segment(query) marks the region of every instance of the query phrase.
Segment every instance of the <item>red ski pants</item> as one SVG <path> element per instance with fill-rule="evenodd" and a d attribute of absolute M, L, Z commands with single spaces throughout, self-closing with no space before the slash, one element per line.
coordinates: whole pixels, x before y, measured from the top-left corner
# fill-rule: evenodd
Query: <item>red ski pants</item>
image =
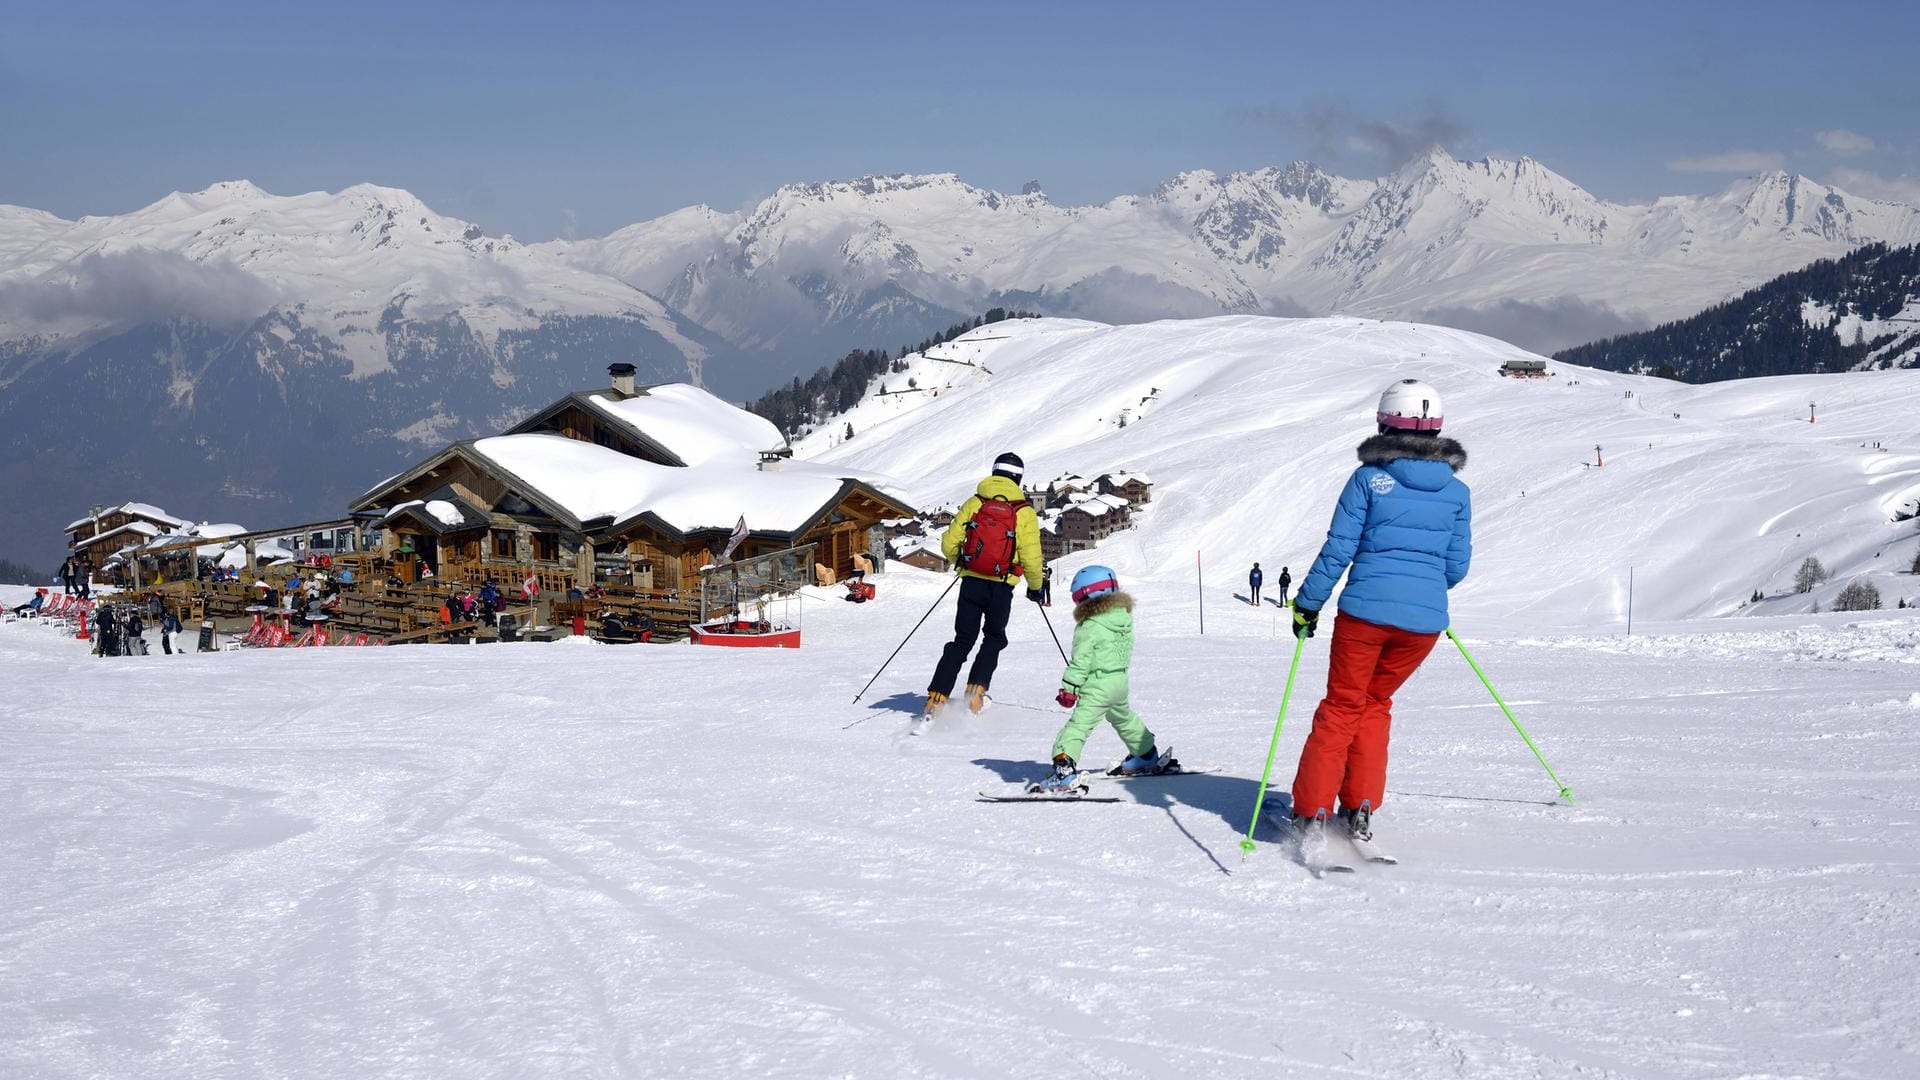
<path fill-rule="evenodd" d="M 1293 813 L 1311 817 L 1323 810 L 1332 817 L 1337 796 L 1340 807 L 1357 808 L 1364 803 L 1377 810 L 1384 799 L 1390 725 L 1391 697 L 1431 652 L 1439 635 L 1415 633 L 1372 623 L 1341 613 L 1333 630 L 1327 691 L 1314 716 L 1311 732 L 1304 746 L 1293 787 Z"/>

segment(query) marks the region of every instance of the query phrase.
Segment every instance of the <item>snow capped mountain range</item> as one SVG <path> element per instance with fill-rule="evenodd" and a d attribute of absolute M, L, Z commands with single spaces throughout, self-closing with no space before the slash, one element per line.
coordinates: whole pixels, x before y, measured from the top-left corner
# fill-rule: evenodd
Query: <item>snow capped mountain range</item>
<path fill-rule="evenodd" d="M 738 213 L 696 205 L 595 239 L 524 244 L 432 210 L 407 191 L 370 185 L 280 197 L 241 180 L 168 196 L 128 214 L 67 220 L 36 210 L 0 205 L 0 427 L 22 474 L 73 493 L 43 521 L 0 529 L 0 552 L 50 557 L 50 539 L 22 539 L 86 506 L 138 496 L 244 521 L 324 511 L 428 445 L 491 431 L 570 390 L 599 383 L 605 363 L 634 362 L 643 381 L 697 381 L 739 399 L 856 347 L 894 346 L 997 305 L 1118 322 L 1237 313 L 1344 313 L 1425 320 L 1486 332 L 1536 350 L 1575 344 L 1686 315 L 1790 269 L 1870 241 L 1920 241 L 1920 209 L 1858 198 L 1802 177 L 1775 173 L 1744 180 L 1717 194 L 1628 205 L 1605 202 L 1531 159 L 1463 162 L 1436 151 L 1381 179 L 1348 180 L 1306 163 L 1225 175 L 1185 172 L 1152 191 L 1093 206 L 1056 206 L 1037 187 L 1016 196 L 970 186 L 949 173 L 788 185 Z M 89 423 L 76 438 L 76 407 Z"/>
<path fill-rule="evenodd" d="M 1685 315 L 1802 264 L 1875 240 L 1899 244 L 1920 241 L 1920 208 L 1854 197 L 1801 176 L 1773 173 L 1742 180 L 1717 195 L 1669 197 L 1634 205 L 1606 202 L 1532 159 L 1460 161 L 1437 149 L 1386 178 L 1342 179 L 1307 163 L 1220 176 L 1204 170 L 1182 174 L 1150 193 L 1086 207 L 1057 207 L 1042 194 L 1010 195 L 974 187 L 947 173 L 786 186 L 752 208 L 732 215 L 697 206 L 596 239 L 535 245 L 574 265 L 609 274 L 657 295 L 737 345 L 767 349 L 800 332 L 916 305 L 960 314 L 1002 302 L 1115 321 L 1237 312 L 1344 313 L 1439 320 L 1505 334 L 1530 348 L 1545 349 Z"/>

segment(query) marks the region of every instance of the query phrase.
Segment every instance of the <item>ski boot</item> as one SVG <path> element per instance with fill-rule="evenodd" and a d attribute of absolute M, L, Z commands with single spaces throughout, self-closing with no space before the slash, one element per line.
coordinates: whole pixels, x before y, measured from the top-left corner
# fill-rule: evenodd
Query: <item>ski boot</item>
<path fill-rule="evenodd" d="M 965 691 L 965 701 L 970 712 L 976 715 L 982 713 L 987 704 L 987 689 L 985 685 L 969 683 Z"/>
<path fill-rule="evenodd" d="M 1365 802 L 1358 808 L 1343 808 L 1340 812 L 1341 818 L 1345 821 L 1349 834 L 1353 839 L 1364 842 L 1372 839 L 1370 824 L 1371 818 L 1370 804 Z"/>
<path fill-rule="evenodd" d="M 1053 772 L 1046 777 L 1028 787 L 1028 792 L 1035 794 L 1067 794 L 1081 788 L 1077 765 L 1071 757 L 1061 754 L 1053 758 Z"/>
<path fill-rule="evenodd" d="M 919 736 L 930 730 L 948 699 L 947 695 L 936 691 L 929 691 L 926 702 L 921 713 L 912 723 L 909 728 L 909 734 Z"/>
<path fill-rule="evenodd" d="M 1155 747 L 1150 747 L 1146 752 L 1128 757 L 1110 771 L 1108 775 L 1121 776 L 1153 775 L 1178 770 L 1178 763 L 1169 752 L 1161 752 Z"/>
<path fill-rule="evenodd" d="M 1312 817 L 1295 814 L 1291 819 L 1297 855 L 1304 865 L 1318 873 L 1327 863 L 1328 834 L 1327 830 L 1328 820 L 1325 810 Z"/>

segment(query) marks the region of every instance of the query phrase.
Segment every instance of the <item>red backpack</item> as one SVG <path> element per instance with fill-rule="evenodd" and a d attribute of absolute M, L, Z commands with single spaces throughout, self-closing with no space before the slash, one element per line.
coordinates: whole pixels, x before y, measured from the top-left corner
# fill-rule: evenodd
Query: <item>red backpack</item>
<path fill-rule="evenodd" d="M 1028 501 L 1009 502 L 999 497 L 982 503 L 965 527 L 966 534 L 959 551 L 959 568 L 994 579 L 1003 578 L 1017 569 L 1016 523 L 1019 510 L 1029 507 Z"/>

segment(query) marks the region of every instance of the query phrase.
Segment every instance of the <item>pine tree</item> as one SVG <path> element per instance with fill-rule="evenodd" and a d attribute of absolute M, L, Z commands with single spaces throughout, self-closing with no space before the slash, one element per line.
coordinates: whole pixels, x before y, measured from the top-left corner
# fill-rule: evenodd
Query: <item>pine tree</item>
<path fill-rule="evenodd" d="M 844 436 L 845 440 L 852 440 L 854 437 L 854 429 L 849 421 L 845 426 L 845 432 Z"/>

